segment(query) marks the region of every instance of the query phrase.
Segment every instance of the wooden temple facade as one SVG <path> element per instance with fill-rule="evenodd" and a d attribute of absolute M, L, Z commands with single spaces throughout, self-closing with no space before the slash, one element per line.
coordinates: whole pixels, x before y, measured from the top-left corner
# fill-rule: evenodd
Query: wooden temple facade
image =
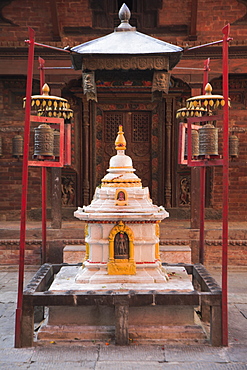
<path fill-rule="evenodd" d="M 105 54 L 97 67 L 97 56 L 91 58 L 94 63 L 95 98 L 91 99 L 84 93 L 82 69 L 72 69 L 69 53 L 36 46 L 33 93 L 39 93 L 38 55 L 45 60 L 45 76 L 53 95 L 60 95 L 68 99 L 74 112 L 74 119 L 72 123 L 72 165 L 59 170 L 50 170 L 48 179 L 50 192 L 49 208 L 55 208 L 65 216 L 73 218 L 73 211 L 79 206 L 90 204 L 94 192 L 109 165 L 109 159 L 113 154 L 114 142 L 119 124 L 123 125 L 128 147 L 126 154 L 132 158 L 134 167 L 144 186 L 148 186 L 154 203 L 164 206 L 176 218 L 190 218 L 190 209 L 196 225 L 198 204 L 198 171 L 178 164 L 178 122 L 175 111 L 184 106 L 187 98 L 201 93 L 204 61 L 210 57 L 209 79 L 215 93 L 222 93 L 222 53 L 220 44 L 192 51 L 185 51 L 188 47 L 222 39 L 221 29 L 229 21 L 233 39 L 230 44 L 229 87 L 232 106 L 230 113 L 230 130 L 239 138 L 239 156 L 230 162 L 230 184 L 229 215 L 231 220 L 247 220 L 246 203 L 247 120 L 246 116 L 247 98 L 247 69 L 246 65 L 247 47 L 247 1 L 207 1 L 192 0 L 188 1 L 156 0 L 125 1 L 131 12 L 130 24 L 140 32 L 183 48 L 181 59 L 171 71 L 168 91 L 153 89 L 155 68 L 151 68 L 145 55 L 141 55 L 127 68 L 121 66 L 122 55 L 112 68 L 108 66 L 113 62 Z M 70 48 L 109 34 L 119 25 L 118 11 L 123 2 L 106 0 L 97 1 L 85 0 L 64 1 L 60 0 L 48 0 L 41 3 L 31 0 L 22 1 L 1 1 L 0 12 L 0 105 L 1 110 L 0 123 L 1 150 L 0 163 L 0 181 L 1 197 L 0 220 L 18 220 L 20 216 L 22 158 L 12 157 L 12 141 L 14 136 L 23 134 L 24 111 L 22 107 L 22 100 L 25 95 L 27 64 L 27 46 L 23 40 L 28 39 L 27 25 L 35 29 L 35 41 L 58 48 Z M 208 218 L 220 218 L 222 203 L 221 167 L 207 170 L 206 203 Z M 41 207 L 40 200 L 41 188 L 40 169 L 30 168 L 28 207 L 29 219 L 38 219 Z M 56 191 L 61 208 L 54 205 L 54 192 Z M 58 176 L 61 182 L 57 188 L 54 179 Z"/>

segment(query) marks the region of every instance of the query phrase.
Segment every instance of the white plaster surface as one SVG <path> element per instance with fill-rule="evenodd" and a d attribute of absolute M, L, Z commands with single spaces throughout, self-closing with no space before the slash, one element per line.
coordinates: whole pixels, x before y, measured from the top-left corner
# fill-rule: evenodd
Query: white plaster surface
<path fill-rule="evenodd" d="M 146 292 L 152 290 L 163 292 L 175 291 L 180 292 L 190 292 L 194 290 L 191 280 L 184 267 L 171 267 L 173 266 L 166 267 L 166 271 L 170 279 L 166 282 L 160 283 L 145 283 L 145 276 L 149 274 L 148 269 L 143 269 L 142 271 L 138 271 L 136 275 L 107 275 L 105 268 L 103 271 L 97 270 L 92 282 L 82 283 L 77 282 L 76 279 L 82 271 L 82 268 L 78 266 L 68 266 L 66 267 L 62 267 L 60 271 L 56 276 L 49 290 L 51 291 L 58 292 L 72 291 L 81 292 L 93 291 L 96 293 L 105 292 L 112 289 L 115 292 L 124 293 L 130 290 L 135 290 L 139 292 Z M 107 283 L 97 283 L 97 277 L 102 278 L 103 275 Z"/>

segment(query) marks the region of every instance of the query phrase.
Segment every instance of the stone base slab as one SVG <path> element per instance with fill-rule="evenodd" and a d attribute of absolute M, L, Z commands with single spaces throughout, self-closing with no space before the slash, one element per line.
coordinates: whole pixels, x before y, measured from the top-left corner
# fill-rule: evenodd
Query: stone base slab
<path fill-rule="evenodd" d="M 158 270 L 158 268 L 138 268 L 136 275 L 108 275 L 107 273 L 106 266 L 101 269 L 97 267 L 95 270 L 79 267 L 81 266 L 65 266 L 67 267 L 62 267 L 51 285 L 49 290 L 55 293 L 56 292 L 76 291 L 83 292 L 91 291 L 98 292 L 105 292 L 111 290 L 115 292 L 121 292 L 133 290 L 148 292 L 152 290 L 163 292 L 177 291 L 180 292 L 192 292 L 194 289 L 190 277 L 187 273 L 185 268 L 181 266 L 169 266 L 165 267 L 161 266 L 160 269 L 164 269 L 163 275 Z M 166 279 L 167 275 L 169 277 L 168 282 Z"/>
<path fill-rule="evenodd" d="M 208 343 L 207 338 L 201 326 L 199 325 L 173 326 L 161 326 L 159 327 L 151 325 L 143 326 L 135 326 L 129 325 L 129 343 L 142 344 L 177 343 L 180 344 L 203 344 Z M 61 325 L 47 325 L 40 330 L 37 337 L 38 343 L 47 342 L 47 341 L 64 342 L 68 341 L 71 342 L 102 342 L 115 343 L 115 330 L 114 326 L 85 326 L 75 325 L 71 326 Z"/>

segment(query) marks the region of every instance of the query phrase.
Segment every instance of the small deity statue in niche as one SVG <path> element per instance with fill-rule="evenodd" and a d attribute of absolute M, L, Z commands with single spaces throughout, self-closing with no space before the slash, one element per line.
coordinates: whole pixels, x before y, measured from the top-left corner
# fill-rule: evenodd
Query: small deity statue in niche
<path fill-rule="evenodd" d="M 115 199 L 115 204 L 118 205 L 123 206 L 128 204 L 127 198 L 127 194 L 126 190 L 119 190 L 119 188 L 116 192 Z"/>
<path fill-rule="evenodd" d="M 117 259 L 128 259 L 129 257 L 129 239 L 127 234 L 123 232 L 118 232 L 115 237 L 114 242 L 114 258 Z"/>
<path fill-rule="evenodd" d="M 119 201 L 124 201 L 125 199 L 125 195 L 123 191 L 119 191 L 117 198 Z"/>

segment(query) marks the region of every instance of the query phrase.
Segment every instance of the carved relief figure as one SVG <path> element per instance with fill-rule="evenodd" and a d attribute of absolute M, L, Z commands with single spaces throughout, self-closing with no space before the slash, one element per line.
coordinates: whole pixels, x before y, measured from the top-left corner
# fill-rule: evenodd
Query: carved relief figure
<path fill-rule="evenodd" d="M 129 257 L 129 239 L 127 234 L 123 232 L 120 232 L 116 234 L 114 241 L 114 255 L 115 259 L 128 259 Z"/>
<path fill-rule="evenodd" d="M 190 205 L 190 184 L 189 180 L 185 177 L 181 179 L 180 184 L 180 205 Z"/>
<path fill-rule="evenodd" d="M 83 83 L 83 90 L 87 97 L 87 100 L 93 100 L 97 101 L 96 86 L 95 81 L 94 72 L 88 72 L 86 73 L 82 73 Z"/>
<path fill-rule="evenodd" d="M 62 189 L 61 187 L 62 195 L 62 205 L 65 206 L 70 206 L 74 205 L 75 196 L 75 192 L 74 183 L 72 179 L 68 177 L 64 178 L 62 178 Z"/>

